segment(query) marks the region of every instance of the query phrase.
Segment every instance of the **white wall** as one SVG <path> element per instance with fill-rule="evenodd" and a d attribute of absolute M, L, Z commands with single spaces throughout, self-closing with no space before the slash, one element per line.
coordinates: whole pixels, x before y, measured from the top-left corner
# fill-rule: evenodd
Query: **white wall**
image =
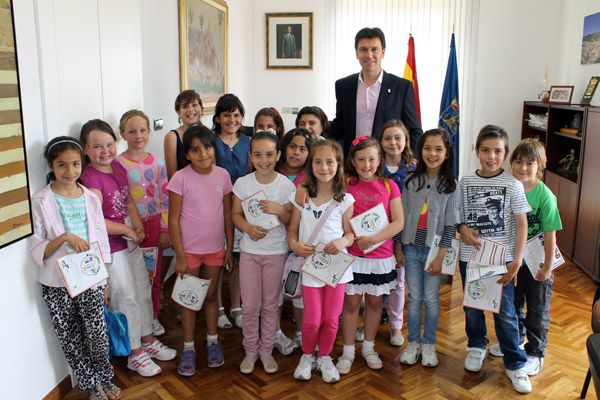
<path fill-rule="evenodd" d="M 308 105 L 315 105 L 323 107 L 330 120 L 334 117 L 335 108 L 326 109 L 334 97 L 333 82 L 329 82 L 330 69 L 332 61 L 330 55 L 332 17 L 330 13 L 330 5 L 328 1 L 308 0 L 299 3 L 291 1 L 269 0 L 254 0 L 254 7 L 251 16 L 247 18 L 254 21 L 252 35 L 253 41 L 252 80 L 253 108 L 247 111 L 245 125 L 252 125 L 255 113 L 261 108 L 271 106 L 281 110 L 284 106 L 300 107 Z M 275 13 L 278 12 L 313 12 L 313 70 L 266 70 L 265 27 L 265 13 Z M 293 128 L 295 123 L 296 115 L 290 114 L 282 114 L 286 130 Z"/>
<path fill-rule="evenodd" d="M 479 129 L 486 124 L 494 124 L 504 127 L 510 135 L 510 145 L 514 146 L 520 138 L 523 100 L 537 100 L 537 95 L 541 89 L 545 68 L 548 67 L 550 83 L 556 79 L 560 59 L 559 44 L 562 40 L 560 29 L 549 29 L 550 26 L 560 26 L 564 0 L 532 0 L 524 2 L 519 0 L 507 0 L 502 2 L 488 1 L 480 1 L 478 46 L 475 81 L 470 82 L 475 86 L 474 107 L 472 111 L 473 128 L 471 132 L 461 131 L 462 140 L 474 144 Z M 478 168 L 478 162 L 471 151 L 473 157 L 467 158 L 464 172 Z M 462 79 L 473 79 L 472 75 Z M 467 117 L 462 113 L 461 118 Z"/>
<path fill-rule="evenodd" d="M 572 102 L 576 103 L 580 101 L 591 77 L 600 75 L 600 64 L 592 64 L 582 65 L 580 61 L 581 59 L 581 48 L 584 17 L 593 14 L 600 12 L 600 3 L 596 0 L 583 0 L 575 2 L 569 2 L 569 6 L 564 8 L 563 22 L 562 26 L 563 37 L 561 49 L 561 61 L 557 80 L 551 83 L 559 85 L 575 85 Z M 600 92 L 597 90 L 591 104 L 595 106 L 600 106 Z"/>

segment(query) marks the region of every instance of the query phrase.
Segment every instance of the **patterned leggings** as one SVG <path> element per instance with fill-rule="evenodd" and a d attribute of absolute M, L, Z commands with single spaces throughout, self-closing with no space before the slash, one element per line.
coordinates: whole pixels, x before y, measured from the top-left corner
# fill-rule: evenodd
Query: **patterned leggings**
<path fill-rule="evenodd" d="M 69 365 L 77 377 L 80 389 L 87 390 L 112 379 L 115 374 L 109 358 L 109 344 L 106 329 L 106 324 L 103 312 L 103 295 L 104 287 L 87 290 L 74 298 L 70 297 L 66 289 L 62 287 L 51 287 L 42 285 L 42 296 L 48 307 L 53 326 Z"/>

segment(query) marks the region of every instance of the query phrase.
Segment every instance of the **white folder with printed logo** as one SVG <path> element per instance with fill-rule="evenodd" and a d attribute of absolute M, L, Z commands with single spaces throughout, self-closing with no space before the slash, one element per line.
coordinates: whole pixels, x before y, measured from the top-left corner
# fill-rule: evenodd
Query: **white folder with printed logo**
<path fill-rule="evenodd" d="M 341 252 L 335 255 L 328 254 L 324 252 L 325 245 L 320 242 L 315 247 L 315 252 L 310 256 L 306 258 L 302 266 L 302 271 L 308 274 L 329 286 L 336 287 L 339 281 L 353 261 L 354 259 L 351 255 Z"/>
<path fill-rule="evenodd" d="M 71 297 L 75 297 L 86 290 L 104 281 L 109 277 L 104 263 L 98 242 L 92 242 L 88 251 L 77 253 L 72 253 L 64 256 L 57 259 L 57 266 L 65 284 L 66 289 Z"/>
<path fill-rule="evenodd" d="M 382 202 L 372 208 L 352 218 L 350 221 L 351 226 L 356 236 L 370 236 L 379 233 L 389 225 L 389 220 L 385 209 Z M 362 252 L 366 254 L 382 245 L 386 241 L 383 241 L 370 246 Z"/>
<path fill-rule="evenodd" d="M 260 200 L 268 200 L 263 190 L 261 190 L 241 201 L 242 208 L 246 219 L 249 224 L 257 226 L 266 231 L 280 225 L 280 222 L 277 216 L 263 212 L 260 206 Z"/>

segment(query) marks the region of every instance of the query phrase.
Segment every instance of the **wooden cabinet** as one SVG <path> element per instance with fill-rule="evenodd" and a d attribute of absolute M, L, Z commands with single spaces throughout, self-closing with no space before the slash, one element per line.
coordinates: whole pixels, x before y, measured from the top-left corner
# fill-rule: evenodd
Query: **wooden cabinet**
<path fill-rule="evenodd" d="M 575 245 L 573 259 L 576 263 L 593 276 L 598 276 L 600 271 L 598 263 L 598 245 L 600 241 L 600 109 L 593 109 L 588 109 L 584 145 L 583 163 L 581 167 L 581 184 L 578 214 L 576 225 Z"/>
<path fill-rule="evenodd" d="M 550 105 L 537 102 L 524 102 L 521 138 L 538 137 L 546 146 L 547 163 L 544 181 L 556 196 L 563 226 L 562 230 L 557 233 L 557 244 L 562 253 L 591 276 L 598 276 L 600 269 L 598 262 L 598 243 L 600 239 L 600 108 L 574 105 Z M 533 126 L 529 119 L 532 114 L 536 116 L 547 116 L 546 126 Z"/>

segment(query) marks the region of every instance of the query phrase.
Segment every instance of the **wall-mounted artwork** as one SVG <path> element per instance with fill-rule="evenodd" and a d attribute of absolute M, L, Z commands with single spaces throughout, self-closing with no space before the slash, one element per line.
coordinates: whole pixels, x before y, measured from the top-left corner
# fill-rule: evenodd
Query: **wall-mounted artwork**
<path fill-rule="evenodd" d="M 312 69 L 313 63 L 312 22 L 313 13 L 268 13 L 266 16 L 266 65 L 267 69 Z"/>
<path fill-rule="evenodd" d="M 180 55 L 180 84 L 181 90 L 190 89 L 196 90 L 200 95 L 204 105 L 205 111 L 212 111 L 219 97 L 227 92 L 227 75 L 228 9 L 226 3 L 220 0 L 179 0 L 179 9 Z"/>
<path fill-rule="evenodd" d="M 27 173 L 24 135 L 23 131 L 17 60 L 13 19 L 12 6 L 10 0 L 0 0 L 0 248 L 8 245 L 33 234 L 31 219 L 30 194 Z"/>
<path fill-rule="evenodd" d="M 584 17 L 584 23 L 582 45 L 581 64 L 595 64 L 600 63 L 600 12 Z"/>

